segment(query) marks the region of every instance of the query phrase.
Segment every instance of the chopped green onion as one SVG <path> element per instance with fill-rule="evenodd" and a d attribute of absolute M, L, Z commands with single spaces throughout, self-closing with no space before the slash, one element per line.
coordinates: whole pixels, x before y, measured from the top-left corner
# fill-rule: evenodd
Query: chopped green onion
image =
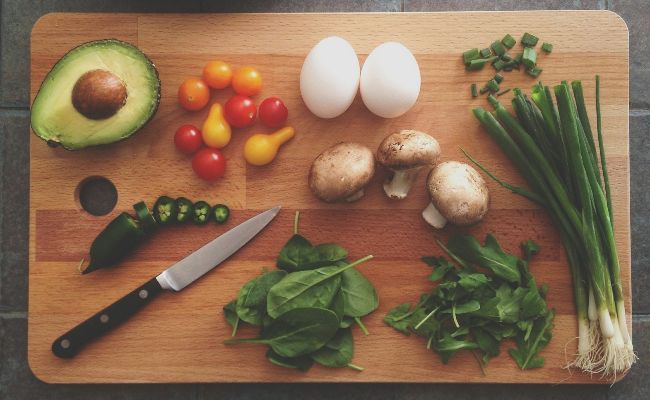
<path fill-rule="evenodd" d="M 485 48 L 481 50 L 480 49 L 480 54 L 481 58 L 489 58 L 492 54 L 492 52 L 490 48 Z"/>
<path fill-rule="evenodd" d="M 526 73 L 532 77 L 537 78 L 542 72 L 544 70 L 538 67 L 534 67 L 529 69 L 528 70 L 527 68 Z"/>
<path fill-rule="evenodd" d="M 518 64 L 522 63 L 523 55 L 523 53 L 521 53 L 516 56 L 515 57 L 513 61 L 517 62 Z"/>
<path fill-rule="evenodd" d="M 506 49 L 503 44 L 499 41 L 497 40 L 490 45 L 490 47 L 497 56 L 501 56 L 506 53 Z"/>
<path fill-rule="evenodd" d="M 462 55 L 465 65 L 469 65 L 471 61 L 479 58 L 480 57 L 478 48 L 474 48 L 464 52 Z"/>
<path fill-rule="evenodd" d="M 528 47 L 524 49 L 522 61 L 523 64 L 530 69 L 534 68 L 536 64 L 536 58 L 537 56 L 535 50 L 531 48 Z"/>
<path fill-rule="evenodd" d="M 527 32 L 522 36 L 521 42 L 524 47 L 533 47 L 537 44 L 539 39 L 535 36 Z"/>
<path fill-rule="evenodd" d="M 496 94 L 497 97 L 499 97 L 511 91 L 511 89 L 509 88 L 507 89 L 502 91 Z"/>
<path fill-rule="evenodd" d="M 498 74 L 495 74 L 494 78 L 493 78 L 496 82 L 500 84 L 503 80 L 504 78 L 501 74 L 497 73 Z"/>
<path fill-rule="evenodd" d="M 479 92 L 480 94 L 484 94 L 489 91 L 489 88 L 486 86 L 485 86 L 481 88 Z"/>
<path fill-rule="evenodd" d="M 489 59 L 474 59 L 468 64 L 466 69 L 469 70 L 478 70 L 482 69 L 487 62 L 491 60 Z"/>
<path fill-rule="evenodd" d="M 513 61 L 513 59 L 510 55 L 506 53 L 507 54 L 502 55 L 500 58 L 502 61 L 507 62 Z"/>
<path fill-rule="evenodd" d="M 551 43 L 545 42 L 544 42 L 541 47 L 542 51 L 546 52 L 545 53 L 549 54 L 552 52 L 553 46 Z"/>
<path fill-rule="evenodd" d="M 477 86 L 474 82 L 471 86 L 471 93 L 472 97 L 477 97 L 478 95 L 478 91 Z"/>
<path fill-rule="evenodd" d="M 487 82 L 486 86 L 489 90 L 490 92 L 495 93 L 499 91 L 499 83 L 494 79 L 492 79 Z"/>
<path fill-rule="evenodd" d="M 510 49 L 511 48 L 516 44 L 516 40 L 510 34 L 506 34 L 502 40 L 501 41 L 502 44 L 506 47 Z"/>
<path fill-rule="evenodd" d="M 497 60 L 491 65 L 496 69 L 494 70 L 499 71 L 503 69 L 506 64 L 505 62 L 501 60 Z"/>

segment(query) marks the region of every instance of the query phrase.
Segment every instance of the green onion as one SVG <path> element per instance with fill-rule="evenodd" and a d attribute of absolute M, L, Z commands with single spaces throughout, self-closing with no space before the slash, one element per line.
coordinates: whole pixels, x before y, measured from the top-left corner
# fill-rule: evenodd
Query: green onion
<path fill-rule="evenodd" d="M 526 32 L 523 36 L 521 40 L 522 45 L 525 47 L 535 47 L 538 42 L 538 38 L 530 33 Z"/>
<path fill-rule="evenodd" d="M 480 51 L 480 57 L 483 58 L 489 58 L 491 55 L 492 57 L 492 52 L 490 48 L 485 48 L 481 50 Z"/>
<path fill-rule="evenodd" d="M 490 92 L 495 93 L 499 91 L 499 85 L 495 79 L 492 79 L 487 82 L 486 86 Z"/>
<path fill-rule="evenodd" d="M 472 97 L 477 97 L 478 95 L 478 91 L 477 86 L 474 82 L 472 85 L 471 83 L 471 93 Z"/>
<path fill-rule="evenodd" d="M 492 65 L 495 69 L 496 71 L 500 71 L 501 70 L 505 67 L 506 63 L 506 62 L 503 61 L 499 59 L 500 60 L 496 60 Z"/>
<path fill-rule="evenodd" d="M 523 53 L 522 62 L 526 67 L 530 69 L 534 68 L 536 64 L 536 60 L 537 56 L 535 50 L 532 48 L 526 47 L 528 48 L 525 48 Z"/>
<path fill-rule="evenodd" d="M 510 49 L 511 48 L 516 44 L 516 40 L 510 34 L 506 34 L 502 40 L 501 41 L 502 44 L 506 47 Z"/>
<path fill-rule="evenodd" d="M 499 97 L 511 91 L 511 89 L 509 88 L 507 89 L 502 91 L 496 94 L 497 97 Z"/>
<path fill-rule="evenodd" d="M 494 53 L 498 56 L 502 56 L 506 53 L 506 49 L 503 44 L 499 41 L 498 40 L 493 42 L 490 46 L 490 47 Z"/>
<path fill-rule="evenodd" d="M 549 54 L 552 52 L 553 46 L 551 43 L 544 42 L 541 47 L 542 51 L 543 51 L 548 54 Z"/>
<path fill-rule="evenodd" d="M 507 62 L 513 61 L 513 57 L 506 53 L 507 54 L 502 55 L 500 58 L 502 61 Z"/>
<path fill-rule="evenodd" d="M 489 88 L 486 86 L 485 86 L 481 88 L 479 92 L 480 94 L 484 94 L 489 91 Z"/>
<path fill-rule="evenodd" d="M 596 81 L 596 105 L 600 166 L 585 104 L 581 82 L 563 83 L 551 89 L 538 84 L 534 85 L 530 100 L 519 88 L 514 90 L 513 106 L 517 118 L 513 117 L 499 102 L 495 96 L 489 95 L 488 100 L 495 108 L 495 116 L 480 108 L 473 110 L 475 116 L 521 173 L 532 190 L 514 187 L 496 178 L 475 160 L 469 158 L 499 184 L 545 207 L 559 233 L 566 252 L 572 277 L 578 322 L 578 353 L 570 365 L 591 373 L 614 375 L 627 371 L 636 360 L 626 322 L 626 312 L 612 217 L 612 208 L 602 136 L 599 77 Z M 553 104 L 553 93 L 557 103 Z"/>
<path fill-rule="evenodd" d="M 489 59 L 474 59 L 468 64 L 466 69 L 469 70 L 478 70 L 482 69 L 487 62 L 491 60 Z"/>
<path fill-rule="evenodd" d="M 493 78 L 496 82 L 500 84 L 503 80 L 504 78 L 501 74 L 497 73 L 498 74 L 495 74 L 494 78 Z"/>
<path fill-rule="evenodd" d="M 542 72 L 544 70 L 538 67 L 534 67 L 526 70 L 526 73 L 532 77 L 537 78 Z"/>
<path fill-rule="evenodd" d="M 464 52 L 462 55 L 465 66 L 466 64 L 468 67 L 471 61 L 479 58 L 480 56 L 479 51 L 477 48 L 473 48 Z"/>

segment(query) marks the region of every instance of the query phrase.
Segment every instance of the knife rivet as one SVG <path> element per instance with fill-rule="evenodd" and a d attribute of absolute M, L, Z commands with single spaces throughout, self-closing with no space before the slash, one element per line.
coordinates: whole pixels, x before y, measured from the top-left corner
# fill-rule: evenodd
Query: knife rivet
<path fill-rule="evenodd" d="M 68 349 L 69 348 L 71 343 L 70 342 L 68 339 L 65 339 L 60 342 L 60 344 L 61 348 L 66 349 Z"/>
<path fill-rule="evenodd" d="M 100 322 L 103 323 L 107 323 L 109 320 L 109 316 L 105 314 L 102 314 L 100 317 Z"/>
<path fill-rule="evenodd" d="M 139 291 L 139 297 L 142 299 L 146 299 L 148 296 L 148 291 L 144 289 L 143 289 Z"/>

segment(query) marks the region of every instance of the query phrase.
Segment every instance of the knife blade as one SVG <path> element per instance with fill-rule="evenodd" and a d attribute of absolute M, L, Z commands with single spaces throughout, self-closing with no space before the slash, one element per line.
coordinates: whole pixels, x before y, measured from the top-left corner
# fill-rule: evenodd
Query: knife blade
<path fill-rule="evenodd" d="M 135 314 L 164 290 L 180 291 L 223 262 L 252 239 L 273 220 L 280 210 L 279 206 L 261 213 L 251 218 L 209 242 L 202 247 L 171 266 L 158 275 L 107 307 L 97 313 L 55 340 L 52 345 L 52 353 L 61 358 L 72 358 L 89 342 L 114 328 Z"/>

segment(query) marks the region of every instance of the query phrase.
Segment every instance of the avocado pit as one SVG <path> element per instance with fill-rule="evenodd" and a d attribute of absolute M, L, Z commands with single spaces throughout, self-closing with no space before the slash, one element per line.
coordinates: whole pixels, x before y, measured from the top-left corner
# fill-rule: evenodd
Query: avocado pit
<path fill-rule="evenodd" d="M 105 70 L 97 69 L 86 72 L 82 75 L 75 84 L 72 91 L 72 101 L 73 105 L 77 111 L 89 119 L 98 120 L 109 118 L 122 108 L 126 102 L 127 96 L 127 91 L 124 82 L 114 74 Z"/>

